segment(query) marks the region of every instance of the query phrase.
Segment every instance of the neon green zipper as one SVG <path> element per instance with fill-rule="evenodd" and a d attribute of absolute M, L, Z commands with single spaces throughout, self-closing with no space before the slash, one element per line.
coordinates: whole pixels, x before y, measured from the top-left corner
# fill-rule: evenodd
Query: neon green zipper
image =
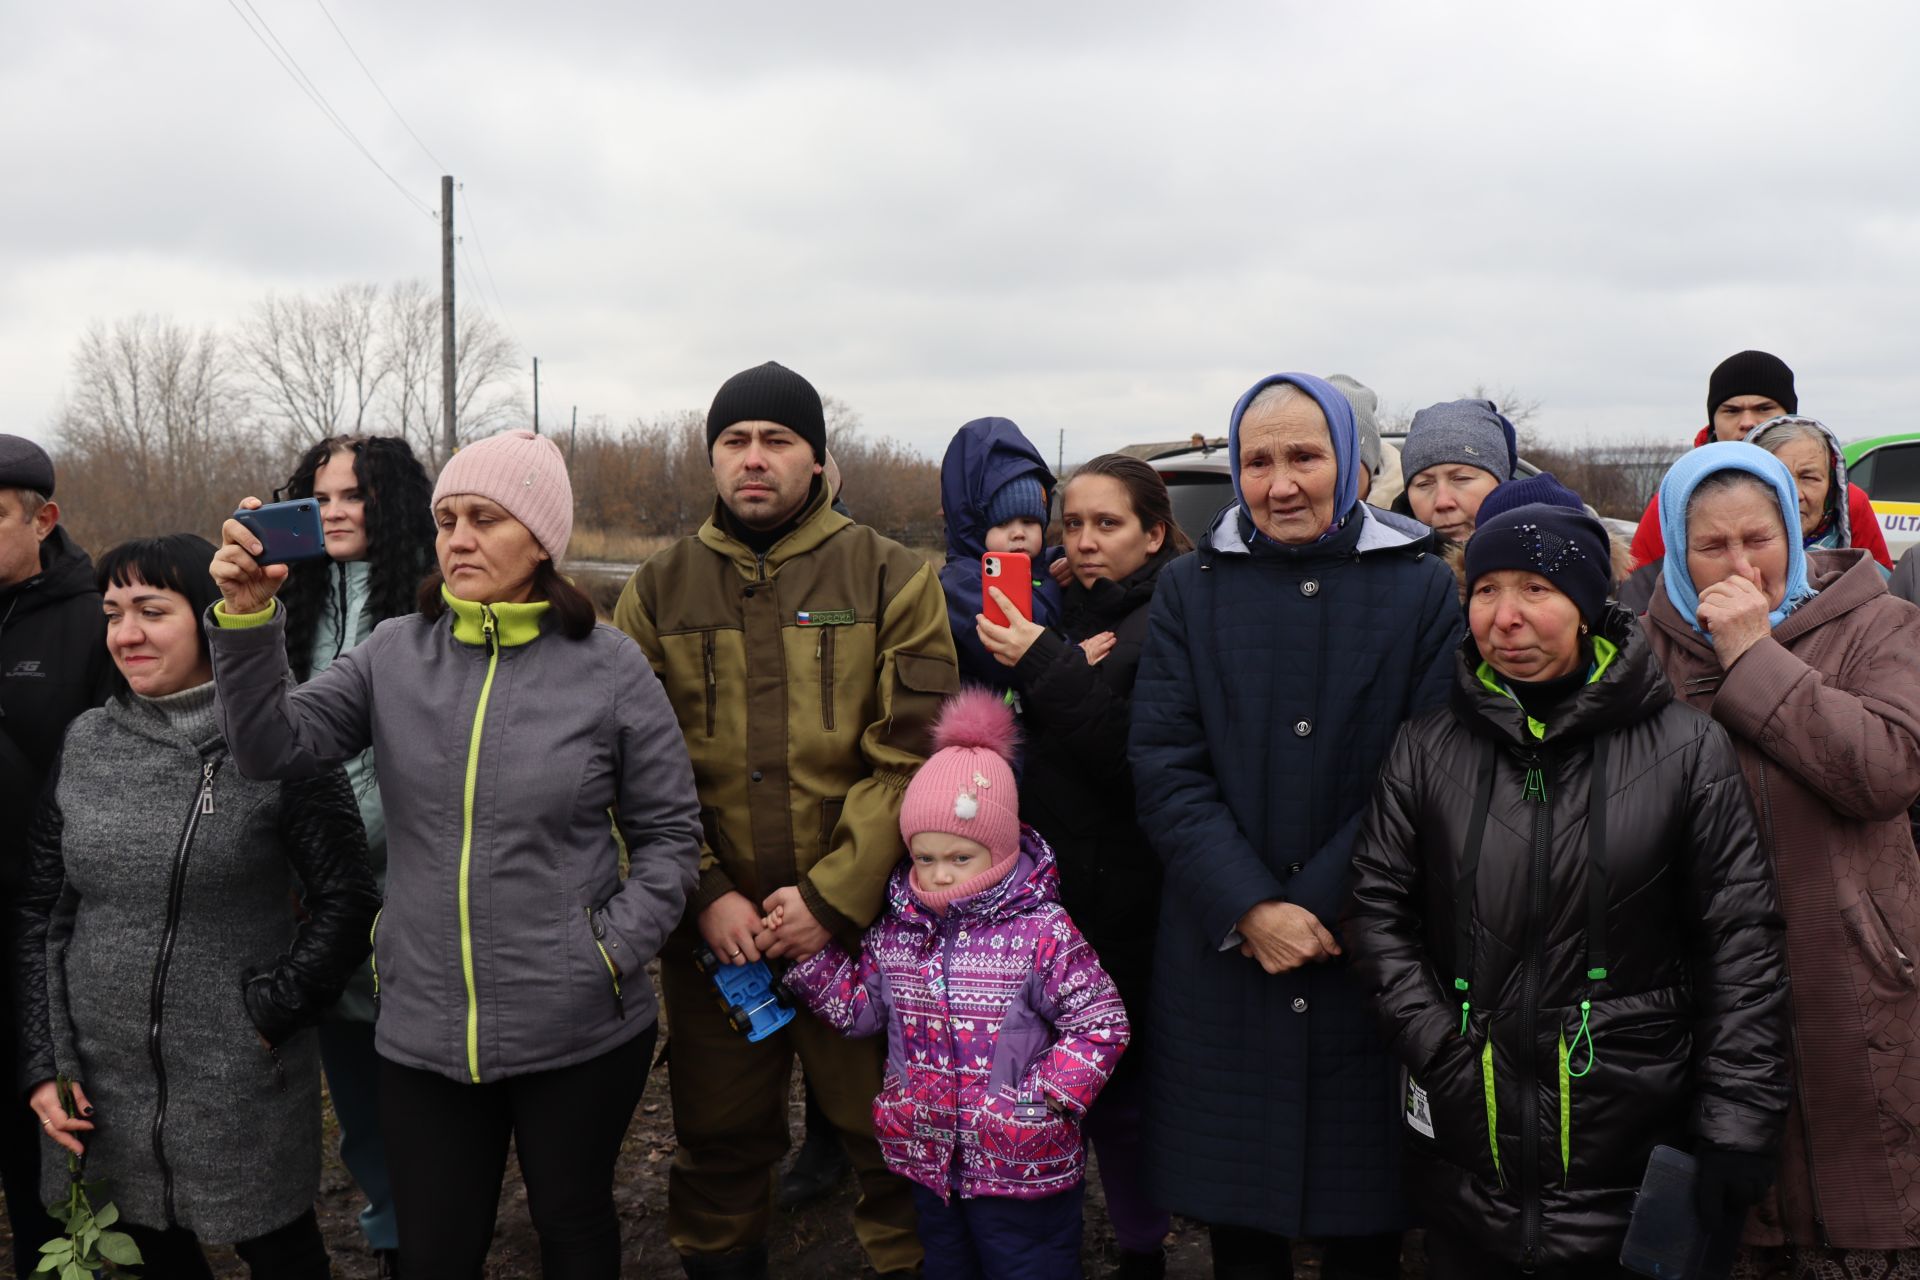
<path fill-rule="evenodd" d="M 1481 1059 L 1484 1101 L 1490 1149 L 1498 1185 L 1504 1189 L 1505 1184 L 1497 1138 L 1497 1107 L 1492 1039 L 1490 1035 L 1483 1048 Z"/>
<path fill-rule="evenodd" d="M 499 648 L 492 609 L 482 605 L 483 634 L 489 650 L 488 668 L 473 718 L 464 784 L 462 837 L 460 858 L 459 907 L 462 964 L 467 1000 L 466 1036 L 469 1070 L 473 1083 L 481 1083 L 478 1054 L 478 1013 L 470 914 L 470 882 L 475 800 L 480 751 L 485 717 L 499 657 Z"/>
<path fill-rule="evenodd" d="M 591 908 L 586 908 L 586 912 L 590 935 L 609 973 L 618 1014 L 624 1020 L 624 1000 L 618 970 L 599 936 L 592 931 L 593 915 Z"/>

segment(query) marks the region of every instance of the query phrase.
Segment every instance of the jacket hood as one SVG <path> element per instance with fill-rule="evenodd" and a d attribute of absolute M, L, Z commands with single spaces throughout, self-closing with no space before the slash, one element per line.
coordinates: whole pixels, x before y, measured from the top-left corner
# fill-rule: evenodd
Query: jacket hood
<path fill-rule="evenodd" d="M 95 594 L 94 565 L 87 553 L 74 542 L 63 525 L 57 525 L 40 546 L 41 573 L 10 588 L 0 589 L 0 601 L 17 599 L 17 611 L 12 615 L 16 620 L 32 612 L 82 595 Z"/>
<path fill-rule="evenodd" d="M 1803 545 L 1810 549 L 1819 544 L 1843 549 L 1853 546 L 1846 461 L 1841 442 L 1831 429 L 1818 420 L 1797 415 L 1784 415 L 1764 423 L 1749 434 L 1746 442 L 1764 448 L 1762 437 L 1778 434 L 1796 425 L 1817 430 L 1826 440 L 1830 462 L 1828 480 L 1829 484 L 1823 519 L 1813 535 L 1802 535 Z"/>
<path fill-rule="evenodd" d="M 765 566 L 770 570 L 789 559 L 811 552 L 833 535 L 853 524 L 850 519 L 833 508 L 831 488 L 823 482 L 814 486 L 811 496 L 802 506 L 793 528 L 767 551 L 764 558 Z M 761 559 L 749 546 L 731 534 L 723 517 L 724 504 L 716 497 L 713 511 L 695 535 L 703 545 L 731 560 L 745 576 L 756 576 Z"/>
<path fill-rule="evenodd" d="M 1031 475 L 1039 480 L 1051 499 L 1057 482 L 1039 452 L 1010 418 L 988 417 L 969 421 L 960 428 L 947 448 L 941 467 L 941 500 L 949 559 L 976 559 L 987 551 L 984 540 L 991 526 L 986 519 L 986 506 L 994 494 L 1010 481 Z"/>
<path fill-rule="evenodd" d="M 1450 702 L 1454 712 L 1475 734 L 1524 748 L 1543 742 L 1550 744 L 1615 731 L 1649 719 L 1674 698 L 1674 689 L 1631 613 L 1617 606 L 1610 609 L 1599 629 L 1593 671 L 1587 684 L 1562 706 L 1536 735 L 1525 712 L 1486 662 L 1470 633 L 1457 652 Z"/>
<path fill-rule="evenodd" d="M 1319 378 L 1303 373 L 1279 373 L 1262 378 L 1242 395 L 1232 410 L 1228 436 L 1228 452 L 1234 493 L 1242 510 L 1247 510 L 1241 484 L 1240 449 L 1239 441 L 1241 422 L 1247 409 L 1260 392 L 1273 385 L 1292 384 L 1310 394 L 1325 415 L 1337 464 L 1333 525 L 1320 537 L 1325 541 L 1342 528 L 1358 501 L 1359 471 L 1360 467 L 1358 429 L 1351 404 L 1338 388 Z"/>
<path fill-rule="evenodd" d="M 1059 902 L 1059 878 L 1053 850 L 1033 828 L 1023 823 L 1017 865 L 1000 882 L 975 896 L 952 904 L 945 919 L 984 925 L 998 923 L 1047 903 Z M 906 924 L 930 932 L 937 931 L 943 919 L 924 907 L 914 895 L 910 885 L 912 858 L 904 857 L 888 881 L 888 903 L 892 914 Z"/>
<path fill-rule="evenodd" d="M 1261 538 L 1260 551 L 1264 554 L 1292 552 L 1310 554 L 1326 551 L 1342 552 L 1350 550 L 1357 556 L 1385 550 L 1431 550 L 1436 544 L 1437 534 L 1414 518 L 1384 511 L 1366 504 L 1356 504 L 1357 517 L 1347 521 L 1335 534 L 1352 536 L 1350 549 L 1344 536 L 1297 548 L 1285 548 Z M 1243 505 L 1236 503 L 1221 510 L 1198 546 L 1205 557 L 1254 555 L 1255 549 L 1248 536 L 1252 521 Z"/>

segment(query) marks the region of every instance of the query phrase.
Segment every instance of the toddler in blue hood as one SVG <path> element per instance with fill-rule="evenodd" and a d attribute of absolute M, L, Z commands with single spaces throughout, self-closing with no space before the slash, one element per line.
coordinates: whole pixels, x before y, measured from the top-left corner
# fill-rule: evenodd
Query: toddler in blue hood
<path fill-rule="evenodd" d="M 1049 499 L 1056 482 L 1037 449 L 1010 419 L 980 417 L 960 427 L 942 461 L 941 491 L 948 555 L 940 574 L 963 679 L 1004 693 L 1009 687 L 1009 669 L 994 660 L 979 641 L 974 620 L 983 608 L 980 556 L 988 552 L 1025 552 L 1033 566 L 1033 621 L 1045 629 L 1059 624 L 1064 598 L 1047 567 L 1064 552 L 1043 546 Z"/>

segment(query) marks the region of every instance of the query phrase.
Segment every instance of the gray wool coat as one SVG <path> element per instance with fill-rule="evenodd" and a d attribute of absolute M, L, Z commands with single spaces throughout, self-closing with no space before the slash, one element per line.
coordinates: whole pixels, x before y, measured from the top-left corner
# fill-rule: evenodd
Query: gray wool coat
<path fill-rule="evenodd" d="M 155 710 L 125 695 L 74 720 L 32 834 L 28 886 L 14 906 L 15 984 L 21 1015 L 20 1086 L 27 1091 L 59 1072 L 81 1082 L 96 1110 L 85 1169 L 129 1222 L 151 1227 L 181 1226 L 212 1242 L 244 1241 L 290 1222 L 311 1207 L 318 1190 L 321 1142 L 317 1038 L 310 1027 L 366 954 L 368 929 L 377 907 L 360 817 L 345 776 L 338 768 L 305 783 L 248 781 L 232 766 L 219 735 L 192 742 Z M 42 1182 L 50 1198 L 67 1186 L 66 1154 L 48 1142 Z M 296 923 L 296 882 L 306 920 Z"/>

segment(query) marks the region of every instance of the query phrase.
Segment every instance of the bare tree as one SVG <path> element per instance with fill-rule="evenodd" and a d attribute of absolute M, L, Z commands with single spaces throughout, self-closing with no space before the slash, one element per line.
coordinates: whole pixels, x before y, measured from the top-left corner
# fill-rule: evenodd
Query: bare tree
<path fill-rule="evenodd" d="M 374 284 L 346 284 L 321 297 L 267 295 L 242 322 L 234 340 L 235 351 L 253 378 L 259 403 L 277 422 L 284 440 L 291 445 L 305 445 L 336 434 L 369 430 L 369 411 L 394 366 L 377 327 L 381 290 Z"/>
<path fill-rule="evenodd" d="M 1531 431 L 1537 424 L 1538 417 L 1544 402 L 1537 397 L 1528 396 L 1511 387 L 1494 388 L 1483 382 L 1478 382 L 1461 398 L 1489 400 L 1513 425 L 1517 433 Z"/>
<path fill-rule="evenodd" d="M 420 456 L 435 470 L 446 461 L 442 427 L 441 313 L 439 296 L 424 281 L 414 280 L 390 288 L 383 317 L 383 339 L 391 375 L 384 408 L 384 429 L 404 436 Z M 524 420 L 528 416 L 519 395 L 517 350 L 485 312 L 460 308 L 456 320 L 456 422 L 460 442 L 471 441 Z"/>
<path fill-rule="evenodd" d="M 211 329 L 193 330 L 165 317 L 139 315 L 109 324 L 90 325 L 74 354 L 70 394 L 56 421 L 64 520 L 82 540 L 97 547 L 140 532 L 195 531 L 212 538 L 222 517 L 248 491 L 263 491 L 283 469 L 279 458 L 247 424 L 247 398 L 229 366 L 226 349 Z"/>

